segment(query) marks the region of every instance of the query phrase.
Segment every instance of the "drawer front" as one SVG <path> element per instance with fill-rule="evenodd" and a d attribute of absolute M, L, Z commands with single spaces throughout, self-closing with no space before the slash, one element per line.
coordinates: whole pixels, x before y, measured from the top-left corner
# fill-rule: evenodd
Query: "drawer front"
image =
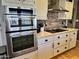
<path fill-rule="evenodd" d="M 69 49 L 69 45 L 68 44 L 63 46 L 63 51 L 67 51 Z"/>
<path fill-rule="evenodd" d="M 70 49 L 76 46 L 76 39 L 72 38 L 70 38 L 69 49 Z"/>
<path fill-rule="evenodd" d="M 49 42 L 53 42 L 53 37 L 51 36 L 52 37 L 48 36 L 50 37 L 46 37 L 44 38 L 38 39 L 38 45 L 44 44 Z"/>
<path fill-rule="evenodd" d="M 54 56 L 58 55 L 58 54 L 62 53 L 63 49 L 62 51 L 63 47 L 62 45 L 61 47 L 59 47 L 55 49 L 54 50 Z"/>
<path fill-rule="evenodd" d="M 54 41 L 54 48 L 57 48 L 63 45 L 64 45 L 65 40 L 63 39 L 59 40 Z"/>
<path fill-rule="evenodd" d="M 70 37 L 76 39 L 77 37 L 77 31 L 72 31 L 74 32 L 70 32 Z"/>
<path fill-rule="evenodd" d="M 55 49 L 54 50 L 54 56 L 55 56 L 68 50 L 69 48 L 69 46 L 67 45 L 63 45 L 65 46 L 61 46 Z"/>
<path fill-rule="evenodd" d="M 70 40 L 69 38 L 65 38 L 64 40 L 64 44 L 69 44 Z"/>
<path fill-rule="evenodd" d="M 69 33 L 64 33 L 56 35 L 54 41 L 56 40 L 60 40 L 64 38 L 68 38 L 69 37 Z"/>

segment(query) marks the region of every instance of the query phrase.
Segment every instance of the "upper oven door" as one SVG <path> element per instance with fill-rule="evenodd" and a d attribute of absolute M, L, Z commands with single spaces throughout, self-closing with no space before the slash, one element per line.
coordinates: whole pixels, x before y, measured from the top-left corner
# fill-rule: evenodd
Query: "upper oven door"
<path fill-rule="evenodd" d="M 34 14 L 34 9 L 28 8 L 30 9 L 26 8 L 28 9 L 22 8 L 11 8 L 13 7 L 10 8 L 9 6 L 8 11 L 5 15 L 7 16 L 7 21 L 6 19 L 8 27 L 6 28 L 10 28 L 7 30 L 11 31 L 16 30 L 20 30 L 33 29 L 37 28 L 37 24 L 36 17 Z"/>

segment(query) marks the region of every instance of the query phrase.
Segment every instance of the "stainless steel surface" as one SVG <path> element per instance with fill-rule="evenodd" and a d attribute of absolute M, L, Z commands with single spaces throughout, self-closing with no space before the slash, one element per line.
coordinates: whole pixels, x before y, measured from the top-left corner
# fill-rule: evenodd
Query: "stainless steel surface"
<path fill-rule="evenodd" d="M 19 11 L 16 12 L 15 10 L 12 11 L 9 10 L 11 8 L 17 9 L 17 7 L 6 7 L 6 13 L 4 15 L 6 17 L 5 22 L 6 22 L 6 38 L 7 38 L 7 47 L 8 48 L 7 51 L 8 51 L 8 55 L 9 55 L 9 57 L 13 58 L 13 57 L 16 57 L 37 50 L 37 36 L 36 35 L 37 35 L 37 31 L 36 30 L 31 30 L 31 29 L 36 29 L 37 28 L 37 21 L 36 21 L 36 17 L 34 12 L 36 11 L 33 9 L 30 8 L 29 9 L 26 8 L 23 8 L 24 10 L 28 10 L 29 11 L 29 10 L 32 10 L 33 11 L 33 13 L 32 13 L 33 15 L 32 16 L 31 15 L 29 15 L 29 13 L 27 12 L 25 13 L 25 11 L 22 11 L 23 12 L 23 14 L 21 14 L 21 10 L 20 13 L 18 13 Z M 27 35 L 31 35 L 31 34 L 34 35 L 34 38 L 32 38 L 34 40 L 34 46 L 30 47 L 30 48 L 27 48 L 25 49 L 23 48 L 23 50 L 20 50 L 20 51 L 13 51 L 13 41 L 12 40 L 13 38 L 20 37 L 20 36 L 27 36 Z M 23 20 L 27 21 L 27 23 L 24 22 Z M 25 24 L 30 24 L 26 26 Z M 22 26 L 22 25 L 25 25 L 25 26 Z M 27 30 L 29 30 L 28 32 Z M 28 14 L 26 15 L 26 14 Z M 22 8 L 21 8 L 22 9 Z M 22 43 L 23 43 L 23 42 Z"/>

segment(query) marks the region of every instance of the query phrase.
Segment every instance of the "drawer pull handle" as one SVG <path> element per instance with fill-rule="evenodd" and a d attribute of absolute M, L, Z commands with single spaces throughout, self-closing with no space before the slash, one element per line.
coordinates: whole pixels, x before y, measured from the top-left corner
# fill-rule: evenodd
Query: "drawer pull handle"
<path fill-rule="evenodd" d="M 59 45 L 60 45 L 60 43 L 56 43 Z"/>
<path fill-rule="evenodd" d="M 26 59 L 28 58 L 23 58 Z"/>
<path fill-rule="evenodd" d="M 67 43 L 67 40 L 66 41 Z"/>
<path fill-rule="evenodd" d="M 45 42 L 49 41 L 47 40 L 46 38 Z"/>
<path fill-rule="evenodd" d="M 61 36 L 58 36 L 58 40 L 60 37 Z"/>
<path fill-rule="evenodd" d="M 66 37 L 68 36 L 67 34 Z"/>
<path fill-rule="evenodd" d="M 67 47 L 64 48 L 67 49 Z"/>
<path fill-rule="evenodd" d="M 59 50 L 56 51 L 59 52 Z"/>
<path fill-rule="evenodd" d="M 76 34 L 74 33 L 73 33 L 74 35 Z"/>

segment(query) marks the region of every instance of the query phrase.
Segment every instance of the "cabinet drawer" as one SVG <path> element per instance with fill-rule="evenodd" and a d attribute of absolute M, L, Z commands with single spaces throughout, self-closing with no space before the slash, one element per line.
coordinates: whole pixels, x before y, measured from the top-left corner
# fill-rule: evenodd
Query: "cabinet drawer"
<path fill-rule="evenodd" d="M 68 44 L 63 46 L 65 47 L 63 48 L 65 52 L 66 51 L 69 49 L 69 45 Z"/>
<path fill-rule="evenodd" d="M 77 31 L 74 31 L 70 32 L 70 37 L 75 38 L 77 37 Z"/>
<path fill-rule="evenodd" d="M 38 45 L 44 44 L 49 42 L 53 42 L 53 37 L 52 37 L 48 36 L 50 37 L 46 37 L 44 38 L 38 39 Z"/>
<path fill-rule="evenodd" d="M 54 48 L 60 47 L 60 46 L 64 45 L 65 40 L 63 39 L 59 40 L 54 41 Z"/>
<path fill-rule="evenodd" d="M 63 46 L 59 47 L 55 49 L 54 50 L 54 56 L 55 56 L 63 52 Z"/>
<path fill-rule="evenodd" d="M 54 39 L 55 40 L 53 41 L 58 40 L 65 38 L 68 38 L 69 37 L 69 33 L 63 33 L 56 35 Z"/>
<path fill-rule="evenodd" d="M 54 56 L 55 56 L 68 50 L 69 48 L 69 46 L 68 45 L 64 45 L 59 47 L 55 49 L 54 50 Z"/>

